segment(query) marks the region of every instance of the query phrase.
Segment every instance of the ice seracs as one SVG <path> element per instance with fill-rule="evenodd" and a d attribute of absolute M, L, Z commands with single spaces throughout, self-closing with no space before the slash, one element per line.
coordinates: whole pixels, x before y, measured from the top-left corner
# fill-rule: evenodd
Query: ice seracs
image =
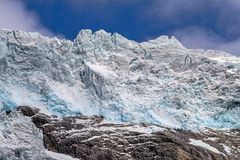
<path fill-rule="evenodd" d="M 74 42 L 45 37 L 37 33 L 29 33 L 20 31 L 0 30 L 0 106 L 1 110 L 8 110 L 23 104 L 38 107 L 55 114 L 60 115 L 82 114 L 87 115 L 102 115 L 108 120 L 118 122 L 142 122 L 162 125 L 175 128 L 196 129 L 205 127 L 216 128 L 236 128 L 240 126 L 240 99 L 239 95 L 240 91 L 240 58 L 235 56 L 217 51 L 191 50 L 184 47 L 176 38 L 164 36 L 145 42 L 139 43 L 127 39 L 116 33 L 112 34 L 101 30 L 93 33 L 90 29 L 80 31 Z"/>

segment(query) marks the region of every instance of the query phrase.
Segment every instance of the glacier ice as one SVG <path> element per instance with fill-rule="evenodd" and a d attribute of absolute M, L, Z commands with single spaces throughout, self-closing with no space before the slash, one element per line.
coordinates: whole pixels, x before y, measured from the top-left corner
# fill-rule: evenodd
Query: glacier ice
<path fill-rule="evenodd" d="M 28 160 L 44 159 L 55 160 L 55 158 L 51 158 L 45 151 L 43 143 L 43 135 L 41 131 L 32 123 L 30 118 L 22 116 L 21 114 L 15 111 L 14 111 L 9 114 L 9 116 L 6 116 L 6 113 L 2 112 L 0 114 L 0 121 L 1 119 L 0 128 L 0 159 L 4 160 L 8 160 L 9 159 L 13 160 L 30 159 Z"/>
<path fill-rule="evenodd" d="M 1 120 L 0 127 L 0 160 L 21 160 L 25 159 L 30 160 L 66 160 L 76 160 L 76 159 L 66 155 L 49 151 L 45 149 L 43 139 L 43 134 L 41 130 L 35 126 L 30 117 L 25 116 L 20 112 L 14 110 L 7 115 L 5 112 L 0 112 L 0 122 Z"/>
<path fill-rule="evenodd" d="M 140 122 L 158 124 L 174 128 L 195 129 L 204 127 L 217 128 L 235 128 L 240 127 L 240 58 L 223 52 L 211 50 L 199 50 L 187 49 L 174 37 L 162 36 L 154 40 L 138 43 L 127 39 L 116 33 L 112 34 L 101 30 L 94 33 L 90 30 L 81 30 L 74 41 L 44 37 L 37 33 L 31 33 L 19 31 L 15 31 L 0 29 L 0 110 L 9 110 L 19 105 L 26 105 L 38 107 L 45 111 L 59 115 L 83 114 L 88 115 L 102 115 L 108 120 L 119 122 Z"/>

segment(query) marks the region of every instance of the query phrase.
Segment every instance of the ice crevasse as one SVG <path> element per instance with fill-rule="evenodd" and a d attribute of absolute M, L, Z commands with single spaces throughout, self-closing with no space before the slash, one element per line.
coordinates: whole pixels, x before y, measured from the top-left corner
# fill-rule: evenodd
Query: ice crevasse
<path fill-rule="evenodd" d="M 82 114 L 87 115 L 103 115 L 107 120 L 117 122 L 148 123 L 161 125 L 174 128 L 197 129 L 205 127 L 216 128 L 240 128 L 240 58 L 220 51 L 186 49 L 175 37 L 161 36 L 156 39 L 140 43 L 127 39 L 116 33 L 112 34 L 101 30 L 94 33 L 90 30 L 81 30 L 74 41 L 45 37 L 40 34 L 0 29 L 0 110 L 9 110 L 20 105 L 34 106 L 49 114 L 64 115 Z"/>

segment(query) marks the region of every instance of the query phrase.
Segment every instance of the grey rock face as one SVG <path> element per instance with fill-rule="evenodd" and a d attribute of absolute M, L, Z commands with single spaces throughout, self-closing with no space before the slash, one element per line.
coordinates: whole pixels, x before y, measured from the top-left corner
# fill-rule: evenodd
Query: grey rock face
<path fill-rule="evenodd" d="M 120 159 L 124 160 L 137 159 L 142 159 L 146 160 L 150 159 L 175 160 L 226 160 L 235 160 L 239 159 L 240 133 L 238 130 L 230 130 L 220 131 L 208 129 L 203 132 L 197 133 L 181 130 L 174 130 L 154 125 L 138 124 L 115 124 L 104 121 L 103 117 L 95 116 L 80 116 L 59 118 L 46 116 L 46 115 L 38 113 L 31 118 L 43 132 L 43 136 L 44 146 L 50 150 L 70 155 L 77 158 L 87 160 L 99 160 L 103 159 L 116 160 Z M 41 123 L 44 118 L 46 123 L 39 125 L 39 120 Z"/>
<path fill-rule="evenodd" d="M 18 108 L 17 106 L 17 111 L 19 111 L 24 115 L 30 117 L 37 114 L 38 112 L 39 114 L 39 109 L 37 108 L 31 108 L 27 106 L 19 106 Z"/>

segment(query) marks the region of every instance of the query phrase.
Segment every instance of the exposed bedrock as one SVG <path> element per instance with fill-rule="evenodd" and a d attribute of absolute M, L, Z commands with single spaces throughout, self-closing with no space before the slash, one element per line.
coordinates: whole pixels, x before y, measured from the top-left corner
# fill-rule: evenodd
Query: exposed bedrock
<path fill-rule="evenodd" d="M 174 160 L 232 160 L 239 159 L 240 151 L 240 130 L 222 130 L 222 131 L 207 129 L 203 132 L 193 133 L 195 132 L 180 130 L 175 130 L 155 125 L 139 124 L 122 124 L 110 123 L 106 121 L 100 116 L 79 116 L 58 118 L 55 116 L 48 116 L 44 114 L 36 112 L 38 109 L 22 106 L 17 109 L 22 112 L 26 116 L 30 116 L 35 125 L 43 131 L 43 142 L 45 147 L 50 150 L 56 152 L 67 154 L 73 157 L 85 160 L 109 159 L 110 160 L 114 159 L 119 160 L 139 159 Z"/>

